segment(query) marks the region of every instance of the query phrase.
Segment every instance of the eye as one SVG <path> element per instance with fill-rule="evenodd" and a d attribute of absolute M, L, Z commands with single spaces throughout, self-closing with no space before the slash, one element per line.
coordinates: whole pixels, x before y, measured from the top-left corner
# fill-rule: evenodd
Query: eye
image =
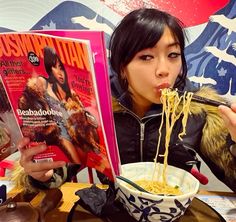
<path fill-rule="evenodd" d="M 153 59 L 153 56 L 149 55 L 141 55 L 140 57 L 139 55 L 139 59 L 146 61 L 150 61 L 149 60 Z"/>
<path fill-rule="evenodd" d="M 177 58 L 182 55 L 179 53 L 173 52 L 169 54 L 168 57 L 171 58 Z"/>
<path fill-rule="evenodd" d="M 56 67 L 60 70 L 62 70 L 62 66 L 60 64 Z"/>

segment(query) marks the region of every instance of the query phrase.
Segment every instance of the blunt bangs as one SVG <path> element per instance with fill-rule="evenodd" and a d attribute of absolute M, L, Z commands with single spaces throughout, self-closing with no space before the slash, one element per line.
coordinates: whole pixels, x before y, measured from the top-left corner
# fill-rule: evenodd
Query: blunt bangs
<path fill-rule="evenodd" d="M 126 66 L 138 52 L 144 49 L 149 48 L 153 48 L 159 40 L 161 37 L 164 31 L 164 26 L 165 25 L 161 24 L 156 25 L 156 21 L 152 20 L 154 21 L 141 20 L 141 21 L 133 25 L 133 27 L 134 31 L 127 36 L 125 47 L 129 52 L 125 55 L 127 55 L 125 60 L 124 61 L 123 65 Z"/>

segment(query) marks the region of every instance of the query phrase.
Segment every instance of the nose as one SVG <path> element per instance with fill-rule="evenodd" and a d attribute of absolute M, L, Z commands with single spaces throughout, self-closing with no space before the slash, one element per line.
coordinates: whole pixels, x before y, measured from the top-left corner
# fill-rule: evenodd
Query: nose
<path fill-rule="evenodd" d="M 155 76 L 158 78 L 168 77 L 166 76 L 168 76 L 168 72 L 164 71 L 160 72 L 155 72 Z"/>
<path fill-rule="evenodd" d="M 165 60 L 163 59 L 159 60 L 156 64 L 155 75 L 157 78 L 161 78 L 166 77 L 169 75 L 168 66 Z"/>
<path fill-rule="evenodd" d="M 58 75 L 59 73 L 60 78 L 61 77 L 64 75 L 64 71 L 63 70 L 59 70 Z"/>

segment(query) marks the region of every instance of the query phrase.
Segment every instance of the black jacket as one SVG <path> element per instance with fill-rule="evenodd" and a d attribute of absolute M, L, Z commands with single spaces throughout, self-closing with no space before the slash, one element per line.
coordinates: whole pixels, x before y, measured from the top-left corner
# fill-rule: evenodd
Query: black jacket
<path fill-rule="evenodd" d="M 159 129 L 162 117 L 162 105 L 153 105 L 143 118 L 140 118 L 129 109 L 130 106 L 127 94 L 120 89 L 117 79 L 113 76 L 111 84 L 111 88 L 113 93 L 113 109 L 117 139 L 120 154 L 121 164 L 144 161 L 153 161 L 155 157 L 159 135 Z M 169 147 L 168 164 L 182 168 L 187 170 L 191 169 L 192 165 L 199 163 L 197 159 L 195 150 L 198 150 L 200 146 L 201 133 L 205 123 L 204 115 L 198 115 L 189 117 L 188 124 L 187 133 L 182 141 L 177 137 L 182 130 L 182 117 L 177 121 L 172 133 Z M 164 154 L 165 151 L 164 146 L 165 125 L 163 125 L 161 134 L 162 136 L 159 154 Z M 163 162 L 163 157 L 158 156 L 157 161 L 159 162 Z M 193 90 L 188 83 L 186 90 L 191 91 Z M 196 127 L 188 127 L 193 125 Z"/>
<path fill-rule="evenodd" d="M 192 115 L 189 116 L 186 128 L 186 134 L 181 141 L 178 137 L 179 133 L 182 132 L 182 117 L 177 121 L 172 132 L 169 146 L 168 163 L 169 164 L 189 171 L 195 164 L 200 169 L 200 163 L 196 156 L 197 152 L 216 176 L 233 190 L 236 191 L 236 158 L 230 153 L 229 148 L 233 143 L 230 138 L 228 132 L 224 126 L 223 122 L 218 113 L 217 107 L 208 106 L 201 104 L 191 103 L 191 111 Z M 140 118 L 131 111 L 128 97 L 126 92 L 123 92 L 119 86 L 118 80 L 113 76 L 111 82 L 111 87 L 113 95 L 113 109 L 116 132 L 120 155 L 121 164 L 143 161 L 153 161 L 155 157 L 157 148 L 157 143 L 159 136 L 159 131 L 162 115 L 162 105 L 153 105 L 143 118 Z M 191 91 L 202 96 L 218 100 L 223 100 L 215 91 L 209 88 L 203 88 L 199 90 L 192 86 L 190 82 L 186 79 L 186 84 L 184 90 Z M 164 149 L 165 125 L 163 125 L 161 135 L 162 135 L 159 154 L 164 154 Z M 158 156 L 157 161 L 163 162 L 163 157 Z"/>

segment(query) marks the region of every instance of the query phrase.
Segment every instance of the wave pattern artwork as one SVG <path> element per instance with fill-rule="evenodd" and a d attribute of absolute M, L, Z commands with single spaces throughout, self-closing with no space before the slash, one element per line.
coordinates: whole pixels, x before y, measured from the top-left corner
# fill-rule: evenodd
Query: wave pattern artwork
<path fill-rule="evenodd" d="M 140 7 L 154 7 L 167 11 L 181 19 L 186 25 L 186 30 L 191 34 L 190 39 L 185 51 L 189 78 L 196 86 L 211 85 L 222 95 L 229 97 L 236 95 L 236 0 L 222 0 L 216 1 L 213 5 L 211 0 L 182 0 L 162 1 L 158 0 L 132 1 L 123 0 L 119 1 L 95 0 L 91 2 L 82 0 L 68 1 L 55 0 L 36 8 L 37 0 L 27 1 L 22 1 L 21 10 L 17 7 L 13 0 L 1 4 L 0 15 L 0 32 L 36 30 L 74 29 L 85 30 L 97 30 L 105 32 L 106 47 L 108 47 L 110 36 L 114 28 L 121 18 L 130 11 Z M 10 7 L 12 14 L 7 13 Z M 174 6 L 170 8 L 170 2 Z M 184 8 L 189 10 L 182 10 Z M 194 5 L 194 7 L 189 6 Z"/>
<path fill-rule="evenodd" d="M 214 87 L 221 95 L 228 96 L 232 96 L 236 95 L 236 13 L 235 15 L 236 7 L 236 0 L 232 0 L 226 6 L 209 17 L 208 23 L 203 31 L 195 41 L 188 45 L 185 52 L 186 54 L 186 58 L 189 71 L 190 80 L 198 86 L 205 85 L 210 85 Z"/>
<path fill-rule="evenodd" d="M 103 13 L 102 8 L 95 11 L 90 8 L 84 4 L 70 1 L 67 1 L 60 4 L 54 8 L 50 11 L 31 28 L 31 30 L 50 29 L 74 29 L 87 30 L 91 29 L 95 31 L 95 30 L 104 31 L 106 36 L 106 42 L 108 42 L 111 34 L 115 26 L 108 20 L 102 16 Z"/>

